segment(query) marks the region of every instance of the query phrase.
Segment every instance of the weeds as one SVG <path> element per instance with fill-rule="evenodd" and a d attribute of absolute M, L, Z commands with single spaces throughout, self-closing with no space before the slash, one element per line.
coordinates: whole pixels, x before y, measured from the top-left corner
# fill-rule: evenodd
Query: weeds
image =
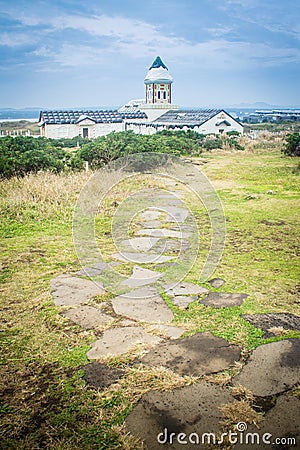
<path fill-rule="evenodd" d="M 169 389 L 191 383 L 194 379 L 180 377 L 164 368 L 154 369 L 140 366 L 133 357 L 115 359 L 109 364 L 125 368 L 125 376 L 117 383 L 99 393 L 85 385 L 82 368 L 87 364 L 86 353 L 95 337 L 94 332 L 84 330 L 61 317 L 50 296 L 49 285 L 51 278 L 64 272 L 73 272 L 80 268 L 72 243 L 72 213 L 79 192 L 92 174 L 81 173 L 56 175 L 42 173 L 18 179 L 2 180 L 0 184 L 0 201 L 2 245 L 1 282 L 1 299 L 2 316 L 0 330 L 1 355 L 0 359 L 1 449 L 31 450 L 41 448 L 52 450 L 107 449 L 136 450 L 142 448 L 141 442 L 126 433 L 123 423 L 125 417 L 143 393 L 150 389 Z M 252 146 L 249 151 L 237 152 L 214 151 L 201 157 L 207 162 L 202 169 L 216 188 L 223 204 L 227 221 L 227 240 L 223 257 L 214 275 L 227 281 L 218 291 L 250 294 L 241 307 L 218 309 L 207 307 L 196 301 L 186 310 L 173 307 L 176 323 L 185 325 L 188 335 L 200 331 L 209 331 L 241 346 L 246 353 L 264 342 L 263 333 L 241 318 L 240 314 L 276 312 L 290 312 L 299 315 L 298 291 L 299 201 L 297 161 L 281 155 L 278 142 L 265 141 L 264 150 Z M 123 197 L 138 187 L 151 185 L 146 174 L 143 179 L 133 179 L 132 184 L 127 182 L 111 191 L 97 217 L 96 223 L 97 237 L 104 255 L 109 255 L 113 249 L 109 238 L 111 218 Z M 226 426 L 244 419 L 247 423 L 259 423 L 260 416 L 253 408 L 251 393 L 242 391 L 232 391 L 236 402 L 223 408 Z M 188 276 L 188 281 L 197 282 L 205 256 L 205 247 L 209 242 L 209 223 L 201 208 L 194 207 L 192 199 L 188 205 L 195 211 L 201 234 L 202 252 Z M 228 371 L 211 377 L 211 381 L 224 385 L 229 384 L 232 373 Z M 277 329 L 274 340 L 292 336 L 299 337 L 299 333 Z M 110 295 L 96 298 L 97 303 L 110 299 Z M 245 201 L 246 194 L 260 197 Z M 161 180 L 156 180 L 151 186 L 161 187 Z M 124 266 L 121 270 L 128 275 L 128 267 Z M 277 194 L 267 194 L 271 190 Z"/>

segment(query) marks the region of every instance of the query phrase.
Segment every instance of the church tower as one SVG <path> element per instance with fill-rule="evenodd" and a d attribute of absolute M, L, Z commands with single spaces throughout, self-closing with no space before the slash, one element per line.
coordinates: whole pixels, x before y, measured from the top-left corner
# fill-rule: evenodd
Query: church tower
<path fill-rule="evenodd" d="M 146 86 L 146 104 L 152 104 L 171 105 L 171 85 L 173 80 L 168 71 L 169 70 L 158 55 L 149 69 L 145 78 L 144 82 Z"/>
<path fill-rule="evenodd" d="M 179 106 L 171 104 L 171 84 L 173 83 L 173 79 L 169 73 L 168 69 L 159 56 L 158 55 L 149 69 L 144 80 L 144 84 L 146 85 L 146 102 L 140 105 L 140 110 L 146 113 L 149 122 L 155 121 L 157 119 L 165 113 L 171 110 L 178 110 Z"/>

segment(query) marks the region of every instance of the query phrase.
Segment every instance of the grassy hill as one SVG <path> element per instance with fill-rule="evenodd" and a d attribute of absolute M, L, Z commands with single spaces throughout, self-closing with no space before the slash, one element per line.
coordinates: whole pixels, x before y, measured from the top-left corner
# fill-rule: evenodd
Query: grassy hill
<path fill-rule="evenodd" d="M 0 369 L 0 409 L 2 428 L 1 449 L 35 449 L 39 448 L 73 450 L 80 449 L 136 449 L 141 448 L 135 440 L 127 436 L 122 424 L 128 412 L 143 393 L 149 389 L 186 384 L 191 381 L 166 371 L 143 368 L 134 364 L 130 355 L 109 361 L 110 366 L 122 367 L 126 372 L 124 379 L 118 384 L 99 392 L 88 388 L 82 378 L 82 367 L 88 363 L 85 354 L 94 338 L 93 331 L 84 330 L 60 316 L 51 298 L 49 284 L 52 277 L 81 268 L 72 243 L 72 213 L 78 194 L 91 175 L 86 173 L 66 174 L 40 174 L 0 181 L 0 200 L 2 320 L 0 334 L 2 350 Z M 205 163 L 200 167 L 215 187 L 222 201 L 227 223 L 227 232 L 225 252 L 214 276 L 224 278 L 227 283 L 220 289 L 224 292 L 244 292 L 250 295 L 242 306 L 215 310 L 195 302 L 187 311 L 174 307 L 175 324 L 185 323 L 189 334 L 207 330 L 243 347 L 245 353 L 262 343 L 286 337 L 300 337 L 299 333 L 278 330 L 275 338 L 264 340 L 261 332 L 241 319 L 240 313 L 275 312 L 289 312 L 299 315 L 299 184 L 298 160 L 281 155 L 279 141 L 265 141 L 249 145 L 244 152 L 219 150 L 201 155 L 195 162 Z M 115 205 L 122 200 L 123 191 L 117 190 L 111 192 L 97 224 L 97 232 L 103 251 L 109 255 L 108 235 Z M 197 282 L 200 264 L 198 260 L 186 279 Z M 201 211 L 191 204 L 195 217 L 201 220 Z M 209 243 L 208 231 L 204 222 L 203 241 Z M 224 373 L 223 382 L 233 374 L 229 371 Z M 136 189 L 137 185 L 128 186 L 127 192 Z M 145 185 L 150 181 L 145 174 Z"/>

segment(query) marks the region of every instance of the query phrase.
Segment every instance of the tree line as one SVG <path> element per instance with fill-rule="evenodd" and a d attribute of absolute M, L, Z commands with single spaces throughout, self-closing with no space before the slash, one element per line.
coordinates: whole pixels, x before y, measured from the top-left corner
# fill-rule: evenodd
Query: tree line
<path fill-rule="evenodd" d="M 43 137 L 36 138 L 28 136 L 4 137 L 0 138 L 0 176 L 8 178 L 14 176 L 23 176 L 30 172 L 48 171 L 57 172 L 83 169 L 87 160 L 92 169 L 97 169 L 123 156 L 140 153 L 158 153 L 188 156 L 198 156 L 204 151 L 210 151 L 216 148 L 221 148 L 226 144 L 235 149 L 244 150 L 238 141 L 239 133 L 233 132 L 220 136 L 213 135 L 207 136 L 191 130 L 183 131 L 176 131 L 164 130 L 152 135 L 144 135 L 136 134 L 132 131 L 120 132 L 113 132 L 105 136 L 99 137 L 92 141 L 87 141 L 81 137 L 76 137 L 72 139 L 51 139 Z M 286 137 L 286 144 L 283 149 L 285 154 L 299 156 L 300 133 L 292 133 Z"/>

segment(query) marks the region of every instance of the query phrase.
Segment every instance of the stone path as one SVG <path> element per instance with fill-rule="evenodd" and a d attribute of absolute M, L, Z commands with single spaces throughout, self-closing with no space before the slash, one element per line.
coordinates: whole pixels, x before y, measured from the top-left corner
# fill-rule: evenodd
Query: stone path
<path fill-rule="evenodd" d="M 252 325 L 263 330 L 265 338 L 276 336 L 276 330 L 280 332 L 280 329 L 287 330 L 293 330 L 300 331 L 300 318 L 294 314 L 286 313 L 271 313 L 267 314 L 246 314 L 240 315 Z"/>
<path fill-rule="evenodd" d="M 51 280 L 51 291 L 55 305 L 61 308 L 61 316 L 86 329 L 93 329 L 96 338 L 86 356 L 92 362 L 86 366 L 84 378 L 88 384 L 102 390 L 126 375 L 126 370 L 115 369 L 105 364 L 106 358 L 124 355 L 137 355 L 134 363 L 152 367 L 164 367 L 181 376 L 201 377 L 232 369 L 238 361 L 242 368 L 230 381 L 236 389 L 247 389 L 252 392 L 256 403 L 272 403 L 260 426 L 260 434 L 271 433 L 275 436 L 296 436 L 300 446 L 299 423 L 295 418 L 300 415 L 299 401 L 291 391 L 300 382 L 299 359 L 300 354 L 299 339 L 288 339 L 263 345 L 255 349 L 246 362 L 241 363 L 242 349 L 208 332 L 182 337 L 186 329 L 172 325 L 174 314 L 163 298 L 163 294 L 167 295 L 171 303 L 176 307 L 187 309 L 192 302 L 199 302 L 209 308 L 221 308 L 240 307 L 247 298 L 247 294 L 233 294 L 214 291 L 223 287 L 225 281 L 217 277 L 209 281 L 212 291 L 191 282 L 165 280 L 165 270 L 179 267 L 178 254 L 187 252 L 193 244 L 191 237 L 195 231 L 195 225 L 189 219 L 189 211 L 184 205 L 185 192 L 170 180 L 171 191 L 164 193 L 154 191 L 151 198 L 155 206 L 150 206 L 140 213 L 138 220 L 139 227 L 132 236 L 122 236 L 118 243 L 118 253 L 113 254 L 114 262 L 100 262 L 84 268 L 74 274 L 63 274 Z M 221 407 L 225 404 L 234 405 L 237 401 L 232 394 L 230 384 L 224 387 L 199 379 L 194 384 L 174 389 L 169 392 L 153 390 L 144 395 L 126 419 L 127 429 L 142 440 L 148 449 L 182 449 L 205 448 L 197 445 L 195 438 L 209 432 L 218 433 L 223 432 Z M 266 332 L 265 337 L 271 336 L 275 327 L 300 330 L 299 317 L 283 313 L 282 314 L 242 315 L 244 319 Z M 119 284 L 123 291 L 111 299 L 101 299 L 106 290 L 99 282 L 104 271 L 123 262 L 134 263 L 131 274 Z M 194 441 L 181 444 L 175 438 L 182 433 L 193 436 Z M 248 430 L 257 433 L 257 428 L 249 423 Z M 86 277 L 98 277 L 96 284 Z M 238 421 L 240 411 L 238 403 L 236 415 Z M 270 446 L 254 446 L 250 448 L 270 448 Z M 238 444 L 232 448 L 249 448 Z M 146 263 L 148 268 L 140 266 Z"/>
<path fill-rule="evenodd" d="M 163 343 L 148 352 L 141 360 L 142 364 L 153 366 L 163 366 L 172 370 L 182 376 L 187 375 L 200 376 L 206 374 L 215 373 L 234 365 L 234 363 L 240 359 L 240 350 L 236 345 L 231 345 L 225 340 L 215 336 L 208 332 L 206 333 L 198 333 L 192 336 Z"/>

